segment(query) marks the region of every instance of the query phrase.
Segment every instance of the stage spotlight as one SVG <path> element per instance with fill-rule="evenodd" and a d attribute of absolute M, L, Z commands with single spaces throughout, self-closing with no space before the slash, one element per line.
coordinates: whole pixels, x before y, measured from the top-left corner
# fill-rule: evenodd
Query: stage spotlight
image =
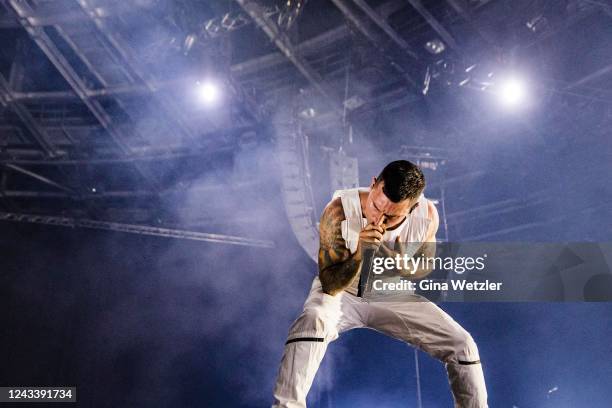
<path fill-rule="evenodd" d="M 199 82 L 198 80 L 197 84 L 197 88 L 198 96 L 201 102 L 208 105 L 215 104 L 213 103 L 217 102 L 220 96 L 219 93 L 219 89 L 217 85 L 209 81 Z"/>
<path fill-rule="evenodd" d="M 525 83 L 521 80 L 517 78 L 508 78 L 500 83 L 498 89 L 498 95 L 501 103 L 507 106 L 515 106 L 519 104 L 525 100 L 526 94 Z"/>

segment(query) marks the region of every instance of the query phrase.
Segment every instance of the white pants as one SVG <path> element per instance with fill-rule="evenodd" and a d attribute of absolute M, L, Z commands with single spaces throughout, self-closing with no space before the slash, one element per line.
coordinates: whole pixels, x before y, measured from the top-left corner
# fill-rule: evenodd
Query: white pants
<path fill-rule="evenodd" d="M 369 303 L 347 292 L 332 296 L 322 292 L 320 281 L 317 276 L 314 280 L 302 312 L 290 329 L 274 390 L 275 401 L 273 407 L 296 408 L 306 407 L 306 397 L 329 343 L 338 338 L 339 333 L 355 328 L 367 327 L 408 343 L 426 352 L 445 364 L 456 407 L 465 408 L 487 408 L 487 395 L 483 373 L 476 344 L 468 332 L 436 305 L 417 295 L 413 295 L 415 300 L 422 301 L 383 302 Z"/>

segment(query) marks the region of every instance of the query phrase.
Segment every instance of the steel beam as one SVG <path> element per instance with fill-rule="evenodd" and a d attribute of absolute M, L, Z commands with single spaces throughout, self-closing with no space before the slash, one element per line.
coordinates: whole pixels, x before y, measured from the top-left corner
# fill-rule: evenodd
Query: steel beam
<path fill-rule="evenodd" d="M 0 165 L 10 164 L 19 165 L 50 166 L 65 166 L 88 165 L 99 165 L 122 164 L 137 162 L 151 162 L 165 160 L 174 160 L 198 157 L 202 157 L 205 152 L 192 152 L 156 154 L 141 155 L 133 157 L 118 157 L 100 158 L 78 159 L 64 159 L 56 160 L 34 159 L 15 158 L 9 159 L 0 159 Z"/>
<path fill-rule="evenodd" d="M 441 38 L 447 45 L 455 50 L 460 50 L 458 45 L 454 38 L 444 27 L 425 7 L 420 0 L 407 0 L 410 5 L 415 9 L 440 36 Z"/>
<path fill-rule="evenodd" d="M 55 147 L 50 142 L 45 130 L 39 127 L 34 119 L 27 109 L 20 103 L 14 100 L 11 90 L 8 83 L 2 74 L 0 72 L 0 95 L 3 102 L 3 105 L 12 107 L 13 110 L 19 117 L 32 136 L 48 157 L 52 158 L 58 156 Z"/>
<path fill-rule="evenodd" d="M 4 2 L 6 8 L 16 14 L 22 26 L 64 78 L 78 96 L 109 134 L 123 155 L 129 156 L 133 153 L 131 147 L 126 144 L 126 138 L 122 131 L 115 126 L 110 117 L 99 102 L 88 97 L 87 92 L 87 87 L 82 80 L 46 33 L 41 27 L 36 27 L 32 26 L 28 23 L 26 14 L 29 9 L 26 3 L 20 2 L 16 0 L 8 0 Z M 150 179 L 143 170 L 135 166 L 138 171 L 154 191 L 160 191 L 156 182 Z"/>
<path fill-rule="evenodd" d="M 580 87 L 608 74 L 612 73 L 612 64 L 604 67 L 590 74 L 571 84 L 564 89 L 566 90 L 571 90 Z"/>
<path fill-rule="evenodd" d="M 99 193 L 80 194 L 78 199 L 85 200 L 96 200 L 105 199 L 122 198 L 145 197 L 152 197 L 156 194 L 146 191 L 107 191 Z M 75 196 L 68 193 L 56 192 L 47 192 L 24 190 L 5 190 L 3 196 L 15 198 L 50 198 L 67 199 Z"/>
<path fill-rule="evenodd" d="M 124 61 L 128 66 L 133 74 L 153 93 L 156 89 L 153 82 L 149 75 L 143 71 L 138 63 L 119 38 L 108 26 L 105 20 L 96 13 L 96 8 L 89 1 L 83 0 L 76 0 L 83 12 L 88 15 L 102 34 L 119 54 Z M 188 138 L 196 142 L 197 139 L 182 117 L 182 113 L 173 105 L 165 99 L 160 97 L 156 97 L 156 101 L 164 111 L 168 112 L 170 119 L 174 121 L 178 129 Z"/>
<path fill-rule="evenodd" d="M 59 189 L 73 195 L 77 192 L 48 178 L 31 171 L 19 166 L 12 164 L 4 164 L 4 167 L 13 171 L 26 175 L 43 183 Z"/>
<path fill-rule="evenodd" d="M 350 31 L 346 25 L 342 25 L 300 43 L 294 46 L 295 51 L 302 55 L 312 53 L 322 48 L 332 45 L 337 42 L 350 36 Z M 286 57 L 281 53 L 275 52 L 269 54 L 236 64 L 231 67 L 232 72 L 240 76 L 246 75 L 269 68 L 287 61 Z M 374 8 L 374 12 L 384 21 L 388 16 L 401 9 L 405 6 L 404 0 L 391 0 Z"/>
<path fill-rule="evenodd" d="M 263 248 L 275 248 L 274 241 L 253 239 L 230 235 L 216 234 L 170 228 L 164 228 L 135 224 L 131 224 L 111 222 L 88 219 L 81 219 L 65 217 L 27 214 L 4 212 L 0 212 L 0 221 L 7 221 L 60 226 L 72 228 L 82 228 L 102 230 L 122 232 L 134 234 L 191 240 Z"/>
<path fill-rule="evenodd" d="M 78 100 L 79 98 L 76 93 L 69 91 L 41 91 L 37 92 L 13 92 L 13 97 L 15 101 L 26 101 L 49 100 Z M 146 93 L 150 92 L 143 87 L 112 87 L 114 88 L 109 88 L 97 90 L 87 90 L 86 94 L 88 98 L 100 98 L 112 96 L 120 94 Z"/>
<path fill-rule="evenodd" d="M 238 78 L 271 68 L 289 60 L 280 52 L 274 52 L 263 56 L 232 65 L 231 72 Z M 329 46 L 349 36 L 350 32 L 346 26 L 342 25 L 313 38 L 294 46 L 295 52 L 299 54 L 311 53 L 322 47 Z M 152 92 L 145 85 L 130 85 L 128 86 L 117 86 L 103 89 L 85 90 L 88 98 L 105 98 L 125 94 L 146 94 Z M 49 91 L 47 92 L 13 92 L 14 100 L 22 101 L 43 100 L 59 100 L 64 99 L 68 100 L 79 99 L 78 95 L 72 91 Z M 154 82 L 154 92 L 159 90 L 183 85 L 187 83 L 193 83 L 193 79 L 186 80 L 158 81 Z M 374 11 L 380 15 L 379 9 L 386 9 L 381 6 Z M 392 2 L 384 4 L 392 5 L 397 2 Z M 396 10 L 397 6 L 390 10 Z"/>
<path fill-rule="evenodd" d="M 6 196 L 5 192 L 7 191 L 8 177 L 8 170 L 0 168 L 0 203 L 9 211 L 15 212 L 20 210 L 10 198 Z"/>
<path fill-rule="evenodd" d="M 154 91 L 143 85 L 134 84 L 130 85 L 115 86 L 99 89 L 85 89 L 85 95 L 89 98 L 99 98 L 99 99 L 112 97 L 120 95 L 149 94 L 163 89 L 192 84 L 196 80 L 188 79 L 180 79 L 182 80 L 159 81 L 154 81 Z M 79 99 L 79 96 L 73 91 L 42 91 L 38 92 L 12 92 L 14 100 L 31 100 L 48 99 L 52 100 L 59 99 Z"/>
<path fill-rule="evenodd" d="M 406 41 L 398 35 L 396 31 L 373 9 L 363 0 L 352 0 L 356 5 L 380 28 L 408 55 L 417 60 L 419 59 L 418 55 L 414 52 Z M 337 2 L 332 0 L 335 4 Z"/>
<path fill-rule="evenodd" d="M 472 16 L 469 10 L 468 5 L 465 0 L 446 0 L 447 3 L 465 20 L 469 22 L 473 21 L 472 20 Z"/>
<path fill-rule="evenodd" d="M 462 18 L 471 26 L 473 30 L 477 33 L 491 46 L 495 45 L 495 41 L 492 36 L 488 34 L 479 27 L 474 19 L 466 0 L 445 0 L 456 12 Z M 476 7 L 480 7 L 485 3 L 479 3 Z"/>
<path fill-rule="evenodd" d="M 346 25 L 332 29 L 294 46 L 296 52 L 302 55 L 316 51 L 316 50 L 334 43 L 348 37 L 350 33 Z M 239 63 L 235 64 L 231 66 L 231 72 L 239 76 L 243 76 L 269 68 L 287 61 L 287 59 L 281 52 L 275 52 L 269 54 Z"/>
<path fill-rule="evenodd" d="M 27 18 L 30 25 L 35 26 L 50 26 L 60 24 L 85 22 L 89 20 L 88 16 L 77 10 L 67 12 L 63 7 L 58 7 L 59 2 L 55 3 L 52 1 L 39 4 L 42 9 L 34 11 L 30 10 L 24 14 L 24 18 Z M 141 13 L 143 8 L 135 5 L 136 2 L 115 2 L 111 8 L 107 7 L 96 6 L 95 13 L 99 18 L 107 18 L 119 15 Z M 0 29 L 9 28 L 20 28 L 21 24 L 15 19 L 8 15 L 0 16 Z"/>
<path fill-rule="evenodd" d="M 96 14 L 97 7 L 95 7 L 87 0 L 76 0 L 80 6 L 92 19 L 99 30 L 114 47 L 130 68 L 145 85 L 152 92 L 156 90 L 154 81 L 140 66 L 127 47 L 123 46 L 123 42 L 108 26 L 105 20 Z M 243 104 L 245 109 L 250 113 L 258 124 L 265 118 L 257 103 L 249 97 L 235 81 L 229 76 L 229 82 L 235 97 Z M 181 131 L 188 137 L 197 142 L 195 136 L 191 130 L 186 124 L 181 111 L 166 99 L 161 97 L 157 97 L 157 102 L 174 120 Z"/>
<path fill-rule="evenodd" d="M 347 3 L 343 0 L 332 0 L 332 2 L 352 23 L 373 45 L 379 47 L 381 43 L 377 37 L 351 9 Z M 400 73 L 405 80 L 413 86 L 417 86 L 415 80 L 411 78 L 403 67 L 388 56 L 387 52 L 382 51 L 383 56 L 389 60 L 394 69 Z"/>
<path fill-rule="evenodd" d="M 27 19 L 25 4 L 16 0 L 8 0 L 9 9 L 17 15 L 22 26 L 60 73 L 69 84 L 77 95 L 111 136 L 115 141 L 120 150 L 125 154 L 130 154 L 130 149 L 125 142 L 125 138 L 112 122 L 110 118 L 99 103 L 90 99 L 87 94 L 87 87 L 42 28 L 30 25 Z"/>
<path fill-rule="evenodd" d="M 242 8 L 264 32 L 277 47 L 294 65 L 319 93 L 330 102 L 333 109 L 340 111 L 341 101 L 334 95 L 328 92 L 323 85 L 323 79 L 309 64 L 306 60 L 301 57 L 288 38 L 270 18 L 266 14 L 261 6 L 253 0 L 235 0 Z"/>

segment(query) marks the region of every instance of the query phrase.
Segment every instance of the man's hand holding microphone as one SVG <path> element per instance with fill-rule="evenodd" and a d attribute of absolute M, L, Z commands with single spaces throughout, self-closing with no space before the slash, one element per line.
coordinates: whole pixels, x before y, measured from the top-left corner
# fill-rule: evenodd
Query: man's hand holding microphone
<path fill-rule="evenodd" d="M 386 230 L 386 217 L 382 216 L 376 224 L 372 223 L 368 224 L 365 228 L 362 229 L 359 235 L 359 239 L 358 250 L 360 251 L 372 250 L 375 252 L 380 246 L 382 242 L 383 236 Z M 365 252 L 361 252 L 363 256 L 364 253 Z"/>
<path fill-rule="evenodd" d="M 372 223 L 368 224 L 359 234 L 359 242 L 356 254 L 357 253 L 361 255 L 361 263 L 358 296 L 362 296 L 366 286 L 367 278 L 370 274 L 372 267 L 374 257 L 379 248 L 382 243 L 383 238 L 386 228 L 386 217 L 382 216 L 376 224 Z"/>

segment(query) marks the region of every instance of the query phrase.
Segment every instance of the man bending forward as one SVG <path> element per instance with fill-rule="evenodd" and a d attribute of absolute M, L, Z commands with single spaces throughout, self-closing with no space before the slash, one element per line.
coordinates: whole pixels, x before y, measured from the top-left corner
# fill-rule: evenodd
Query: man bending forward
<path fill-rule="evenodd" d="M 435 304 L 413 293 L 414 301 L 391 301 L 367 303 L 360 295 L 360 272 L 365 249 L 379 248 L 390 256 L 407 251 L 406 247 L 395 243 L 422 243 L 417 253 L 434 256 L 438 216 L 435 206 L 422 195 L 426 183 L 421 170 L 410 162 L 401 160 L 389 163 L 367 189 L 338 190 L 322 214 L 320 225 L 320 246 L 318 259 L 319 273 L 313 282 L 302 312 L 290 328 L 274 391 L 274 407 L 297 408 L 306 406 L 306 397 L 329 343 L 338 338 L 339 334 L 354 328 L 371 328 L 419 348 L 445 364 L 456 408 L 487 408 L 487 393 L 477 347 L 470 334 Z M 422 267 L 418 270 L 402 271 L 402 275 L 410 279 L 421 279 L 431 271 Z"/>

